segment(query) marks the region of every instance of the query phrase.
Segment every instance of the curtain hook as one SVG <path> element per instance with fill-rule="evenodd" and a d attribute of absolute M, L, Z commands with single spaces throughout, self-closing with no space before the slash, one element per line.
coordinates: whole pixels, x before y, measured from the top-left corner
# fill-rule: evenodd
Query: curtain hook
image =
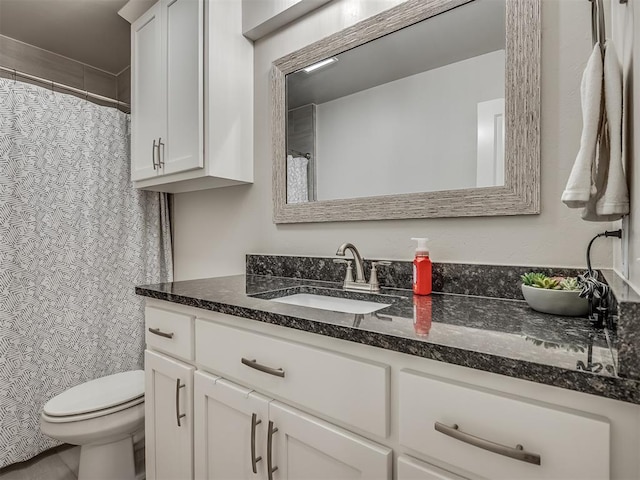
<path fill-rule="evenodd" d="M 54 83 L 55 82 L 51 81 L 51 92 L 54 93 L 55 93 L 54 87 Z"/>
<path fill-rule="evenodd" d="M 13 70 L 13 79 L 14 83 L 16 82 L 17 78 L 17 72 L 15 68 Z"/>
<path fill-rule="evenodd" d="M 85 90 L 85 101 L 89 100 L 88 99 L 88 90 Z"/>

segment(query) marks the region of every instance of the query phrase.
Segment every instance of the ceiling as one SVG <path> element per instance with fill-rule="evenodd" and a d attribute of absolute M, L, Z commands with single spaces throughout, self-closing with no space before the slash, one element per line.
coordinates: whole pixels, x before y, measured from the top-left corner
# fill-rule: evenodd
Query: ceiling
<path fill-rule="evenodd" d="M 129 0 L 0 0 L 0 34 L 41 48 L 89 65 L 113 74 L 118 74 L 130 64 L 130 24 L 118 15 L 118 10 Z"/>

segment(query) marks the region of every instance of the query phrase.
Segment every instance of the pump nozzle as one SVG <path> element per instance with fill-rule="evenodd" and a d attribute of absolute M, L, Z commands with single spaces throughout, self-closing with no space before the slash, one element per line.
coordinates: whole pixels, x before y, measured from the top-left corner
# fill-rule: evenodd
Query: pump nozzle
<path fill-rule="evenodd" d="M 417 243 L 416 253 L 427 254 L 429 253 L 429 248 L 428 250 L 427 241 L 430 239 L 423 237 L 415 237 L 411 239 L 418 242 Z"/>

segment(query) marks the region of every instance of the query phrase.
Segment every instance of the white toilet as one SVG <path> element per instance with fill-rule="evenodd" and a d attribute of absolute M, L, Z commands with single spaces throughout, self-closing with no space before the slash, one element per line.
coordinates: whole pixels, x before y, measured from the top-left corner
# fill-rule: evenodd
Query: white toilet
<path fill-rule="evenodd" d="M 40 423 L 42 432 L 48 436 L 66 443 L 81 446 L 78 480 L 135 480 L 133 436 L 143 433 L 144 421 L 144 372 L 140 369 L 99 378 L 74 387 L 54 397 L 44 405 Z"/>

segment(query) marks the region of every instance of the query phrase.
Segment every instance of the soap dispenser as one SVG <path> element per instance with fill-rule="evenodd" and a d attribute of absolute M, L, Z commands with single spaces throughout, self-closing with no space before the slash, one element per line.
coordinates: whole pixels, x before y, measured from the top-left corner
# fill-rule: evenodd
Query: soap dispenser
<path fill-rule="evenodd" d="M 413 291 L 415 295 L 429 295 L 432 291 L 432 264 L 429 255 L 429 251 L 427 245 L 428 238 L 412 238 L 412 240 L 417 241 L 418 245 L 415 253 L 415 257 L 413 263 Z"/>

